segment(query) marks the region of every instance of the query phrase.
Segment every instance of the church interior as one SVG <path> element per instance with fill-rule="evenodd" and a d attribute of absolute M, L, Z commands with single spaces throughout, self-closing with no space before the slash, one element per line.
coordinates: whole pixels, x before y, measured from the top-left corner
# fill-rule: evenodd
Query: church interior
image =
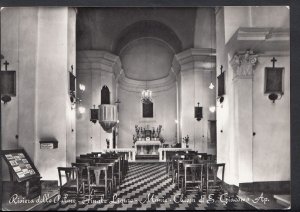
<path fill-rule="evenodd" d="M 1 7 L 1 146 L 2 210 L 148 210 L 152 209 L 161 210 L 187 209 L 194 210 L 235 210 L 282 209 L 290 207 L 290 168 L 290 11 L 288 6 L 222 6 L 214 7 Z"/>

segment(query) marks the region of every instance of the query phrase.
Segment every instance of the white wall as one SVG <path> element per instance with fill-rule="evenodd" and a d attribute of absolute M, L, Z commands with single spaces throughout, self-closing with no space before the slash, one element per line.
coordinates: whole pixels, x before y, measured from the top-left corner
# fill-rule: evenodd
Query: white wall
<path fill-rule="evenodd" d="M 1 11 L 1 26 L 2 30 L 1 35 L 1 53 L 10 64 L 7 70 L 16 70 L 16 97 L 12 97 L 12 100 L 6 104 L 1 103 L 2 107 L 1 115 L 2 119 L 2 149 L 8 149 L 25 148 L 26 151 L 32 159 L 34 158 L 35 146 L 35 95 L 35 86 L 36 82 L 35 77 L 36 67 L 36 50 L 37 46 L 36 42 L 37 36 L 37 18 L 38 8 L 6 8 Z M 8 171 L 6 163 L 3 167 L 4 180 L 8 180 Z M 2 65 L 2 70 L 4 70 L 4 66 Z M 32 55 L 32 57 L 28 57 L 28 55 Z M 16 137 L 18 135 L 18 140 Z"/>
<path fill-rule="evenodd" d="M 66 152 L 66 142 L 71 149 L 74 144 L 74 138 L 67 131 L 67 123 L 74 126 L 74 114 L 71 113 L 69 105 L 68 86 L 68 62 L 73 63 L 72 58 L 75 58 L 75 46 L 68 45 L 68 38 L 74 38 L 75 34 L 75 13 L 71 14 L 75 10 L 69 10 L 65 7 L 57 8 L 28 7 L 26 8 L 5 8 L 2 12 L 2 19 L 1 23 L 2 31 L 1 37 L 2 53 L 11 64 L 13 69 L 17 71 L 17 96 L 13 98 L 11 102 L 2 107 L 2 144 L 3 149 L 8 149 L 25 148 L 31 158 L 34 162 L 41 175 L 43 180 L 58 180 L 57 166 L 65 166 L 67 158 L 71 161 L 75 161 L 75 152 L 71 151 Z M 59 143 L 58 149 L 48 150 L 41 150 L 39 141 L 45 139 L 57 139 Z M 17 140 L 15 135 L 19 135 Z M 7 173 L 4 169 L 4 175 Z"/>
<path fill-rule="evenodd" d="M 264 93 L 264 67 L 272 67 L 271 61 L 272 57 L 260 57 L 258 66 L 256 67 L 253 82 L 253 131 L 257 133 L 253 138 L 253 181 L 283 181 L 290 180 L 290 166 L 291 162 L 290 157 L 290 61 L 289 57 L 276 57 L 277 60 L 276 67 L 284 67 L 284 86 L 283 90 L 284 94 L 281 98 L 273 103 L 268 99 L 268 95 Z"/>
<path fill-rule="evenodd" d="M 175 81 L 171 88 L 167 90 L 158 92 L 153 92 L 154 115 L 154 119 L 150 121 L 142 118 L 142 111 L 141 94 L 140 92 L 128 91 L 120 87 L 118 92 L 120 101 L 121 101 L 119 108 L 119 126 L 118 148 L 131 148 L 133 145 L 133 136 L 135 133 L 135 125 L 139 125 L 141 127 L 146 127 L 148 124 L 150 129 L 154 127 L 156 128 L 160 125 L 162 125 L 162 129 L 161 134 L 166 140 L 165 144 L 172 144 L 176 143 L 175 137 L 177 132 L 175 120 L 177 119 L 176 114 L 177 107 L 176 104 L 176 88 Z"/>
<path fill-rule="evenodd" d="M 68 67 L 68 8 L 58 8 L 39 8 L 38 37 L 37 62 L 37 104 L 37 133 L 36 152 L 35 163 L 43 178 L 49 180 L 58 180 L 57 167 L 66 166 L 67 157 L 67 134 L 71 128 L 67 129 L 67 119 L 72 112 L 69 102 L 69 73 L 70 67 Z M 39 148 L 39 140 L 56 139 L 58 142 L 58 148 L 51 150 L 43 150 Z M 73 161 L 75 161 L 75 155 L 73 152 Z M 68 144 L 72 147 L 71 140 Z"/>
<path fill-rule="evenodd" d="M 106 139 L 110 140 L 112 145 L 112 133 L 108 133 L 104 131 L 99 122 L 93 123 L 90 120 L 90 110 L 93 106 L 97 109 L 101 102 L 101 88 L 106 85 L 110 91 L 110 98 L 111 104 L 114 104 L 116 100 L 116 92 L 115 77 L 113 73 L 115 62 L 118 58 L 110 53 L 101 51 L 84 51 L 80 52 L 77 52 L 77 85 L 81 83 L 85 85 L 85 92 L 80 92 L 77 86 L 78 94 L 78 97 L 82 100 L 80 104 L 81 106 L 85 107 L 86 111 L 84 114 L 80 114 L 77 110 L 76 119 L 76 155 L 84 154 L 92 152 L 100 151 L 107 148 Z"/>
<path fill-rule="evenodd" d="M 251 176 L 246 182 L 273 181 L 283 181 L 290 180 L 290 123 L 289 56 L 282 56 L 274 55 L 278 61 L 276 66 L 285 67 L 284 86 L 284 94 L 282 99 L 273 104 L 264 93 L 264 67 L 272 65 L 270 60 L 274 56 L 269 53 L 270 57 L 262 54 L 258 58 L 258 63 L 254 70 L 252 94 L 252 128 L 256 135 L 252 136 L 250 131 L 249 137 L 252 139 L 252 153 L 250 148 L 243 149 L 238 135 L 245 129 L 240 129 L 241 125 L 236 122 L 234 117 L 242 117 L 246 114 L 238 106 L 234 100 L 238 100 L 238 92 L 234 91 L 233 72 L 232 68 L 229 64 L 230 59 L 227 53 L 225 46 L 227 42 L 239 27 L 280 27 L 289 28 L 289 10 L 283 6 L 281 7 L 225 7 L 217 11 L 216 16 L 217 42 L 217 67 L 224 66 L 226 80 L 225 85 L 226 90 L 224 95 L 225 101 L 221 104 L 217 103 L 217 161 L 226 163 L 225 182 L 231 184 L 239 185 L 240 182 L 245 182 L 246 176 Z M 242 164 L 243 160 L 248 156 L 252 157 L 252 168 L 245 170 L 246 166 Z M 279 52 L 280 55 L 289 55 L 284 52 Z M 251 120 L 246 119 L 243 121 L 251 123 Z M 271 15 L 279 13 L 283 16 Z M 218 70 L 217 75 L 221 72 Z"/>

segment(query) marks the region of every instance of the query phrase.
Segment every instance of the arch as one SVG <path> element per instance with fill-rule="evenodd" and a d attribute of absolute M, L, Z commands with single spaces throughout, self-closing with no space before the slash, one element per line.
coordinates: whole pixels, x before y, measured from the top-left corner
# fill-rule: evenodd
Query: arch
<path fill-rule="evenodd" d="M 169 45 L 172 50 L 176 53 L 182 51 L 182 44 L 180 40 L 176 34 L 171 28 L 160 22 L 151 20 L 142 20 L 144 21 L 139 21 L 134 23 L 126 28 L 121 32 L 113 46 L 113 50 L 115 54 L 119 55 L 123 48 L 130 42 L 139 38 L 146 37 L 156 38 L 161 40 Z"/>
<path fill-rule="evenodd" d="M 101 104 L 110 104 L 110 93 L 109 88 L 105 85 L 104 85 L 101 90 Z"/>

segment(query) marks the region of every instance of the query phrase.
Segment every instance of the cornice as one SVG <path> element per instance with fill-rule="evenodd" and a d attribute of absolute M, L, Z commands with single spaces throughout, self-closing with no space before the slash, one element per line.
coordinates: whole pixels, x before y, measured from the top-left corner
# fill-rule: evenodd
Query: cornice
<path fill-rule="evenodd" d="M 180 66 L 180 71 L 187 71 L 192 69 L 197 71 L 198 70 L 210 71 L 215 69 L 216 57 L 216 51 L 215 49 L 207 48 L 192 48 L 184 51 L 180 53 L 176 54 L 174 58 L 178 61 L 178 63 Z"/>
<path fill-rule="evenodd" d="M 175 85 L 176 79 L 176 78 L 173 73 L 168 73 L 170 74 L 166 77 L 161 79 L 149 81 L 143 81 L 135 80 L 128 78 L 123 74 L 120 76 L 119 81 L 119 88 L 131 92 L 140 92 L 144 89 L 146 88 L 150 89 L 153 93 L 168 90 Z"/>
<path fill-rule="evenodd" d="M 121 62 L 118 56 L 115 55 L 109 52 L 103 51 L 91 50 L 88 50 L 84 51 L 77 51 L 77 70 L 80 70 L 80 72 L 102 71 L 112 73 L 116 76 L 120 73 L 121 69 Z"/>
<path fill-rule="evenodd" d="M 265 54 L 270 56 L 274 52 L 276 52 L 276 55 L 280 54 L 283 56 L 289 55 L 290 47 L 290 34 L 288 28 L 258 28 L 250 27 L 246 28 L 242 27 L 237 30 L 229 40 L 226 45 L 226 50 L 231 58 L 236 54 L 240 52 L 243 52 L 250 49 L 252 50 L 257 54 L 261 56 Z"/>

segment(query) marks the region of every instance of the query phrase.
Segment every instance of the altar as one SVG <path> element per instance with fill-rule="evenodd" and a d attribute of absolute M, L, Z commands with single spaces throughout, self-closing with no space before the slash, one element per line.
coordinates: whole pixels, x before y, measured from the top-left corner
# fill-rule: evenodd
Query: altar
<path fill-rule="evenodd" d="M 153 127 L 152 126 L 152 130 L 148 125 L 144 127 L 140 127 L 137 125 L 135 125 L 135 135 L 133 135 L 133 141 L 136 154 L 137 158 L 142 159 L 159 159 L 159 149 L 164 142 L 164 138 L 161 135 L 161 131 L 162 127 L 160 124 L 157 128 Z"/>
<path fill-rule="evenodd" d="M 159 154 L 158 150 L 161 145 L 161 142 L 158 140 L 149 140 L 147 141 L 143 140 L 139 140 L 141 141 L 136 141 L 135 144 L 136 154 L 139 155 L 157 155 Z"/>

